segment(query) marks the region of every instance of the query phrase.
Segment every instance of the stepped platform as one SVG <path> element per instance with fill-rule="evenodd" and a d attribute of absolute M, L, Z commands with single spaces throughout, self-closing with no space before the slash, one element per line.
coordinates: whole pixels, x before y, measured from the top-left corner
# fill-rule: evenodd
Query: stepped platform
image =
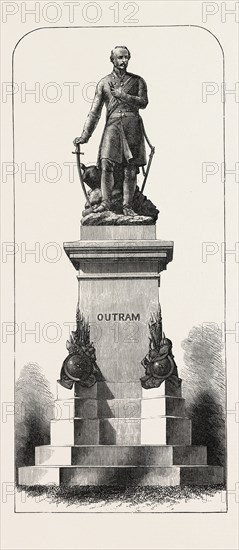
<path fill-rule="evenodd" d="M 25 486 L 43 485 L 94 486 L 138 486 L 216 485 L 223 482 L 223 469 L 218 466 L 207 466 L 207 447 L 191 445 L 191 421 L 185 415 L 185 401 L 181 395 L 181 388 L 176 388 L 166 381 L 157 389 L 145 390 L 133 382 L 131 397 L 123 397 L 126 384 L 122 383 L 109 384 L 98 382 L 91 388 L 84 388 L 76 384 L 75 391 L 70 392 L 59 386 L 54 411 L 54 417 L 51 422 L 51 444 L 35 447 L 35 466 L 19 467 L 19 484 Z M 118 397 L 114 399 L 113 390 Z"/>

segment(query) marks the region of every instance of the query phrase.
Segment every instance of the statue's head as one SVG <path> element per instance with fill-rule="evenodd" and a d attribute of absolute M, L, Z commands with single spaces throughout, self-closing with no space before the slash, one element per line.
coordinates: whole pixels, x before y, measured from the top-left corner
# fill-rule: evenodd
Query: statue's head
<path fill-rule="evenodd" d="M 126 46 L 117 46 L 111 50 L 110 61 L 113 63 L 114 67 L 121 69 L 127 69 L 128 63 L 131 56 L 130 52 Z"/>

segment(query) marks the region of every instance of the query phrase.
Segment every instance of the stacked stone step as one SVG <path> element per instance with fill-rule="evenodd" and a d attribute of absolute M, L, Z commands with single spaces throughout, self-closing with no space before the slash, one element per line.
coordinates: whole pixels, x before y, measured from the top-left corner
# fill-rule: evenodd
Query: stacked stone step
<path fill-rule="evenodd" d="M 92 388 L 84 388 L 76 383 L 74 393 L 58 385 L 58 395 L 55 404 L 55 416 L 51 423 L 51 445 L 36 447 L 35 466 L 23 467 L 19 469 L 19 485 L 28 485 L 62 484 L 71 485 L 95 486 L 104 485 L 155 485 L 153 486 L 196 484 L 217 484 L 223 481 L 223 469 L 215 466 L 207 466 L 207 447 L 191 446 L 191 422 L 185 415 L 185 401 L 182 397 L 180 388 L 176 388 L 169 382 L 165 382 L 158 388 L 147 390 L 142 389 L 139 382 L 97 382 Z"/>

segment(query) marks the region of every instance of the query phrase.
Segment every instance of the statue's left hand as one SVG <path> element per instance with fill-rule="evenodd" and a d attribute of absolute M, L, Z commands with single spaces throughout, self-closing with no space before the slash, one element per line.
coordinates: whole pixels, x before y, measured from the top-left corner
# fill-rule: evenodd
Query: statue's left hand
<path fill-rule="evenodd" d="M 113 83 L 109 83 L 110 88 L 111 92 L 112 95 L 117 99 L 123 98 L 122 97 L 122 90 L 120 88 L 116 88 L 114 84 Z"/>

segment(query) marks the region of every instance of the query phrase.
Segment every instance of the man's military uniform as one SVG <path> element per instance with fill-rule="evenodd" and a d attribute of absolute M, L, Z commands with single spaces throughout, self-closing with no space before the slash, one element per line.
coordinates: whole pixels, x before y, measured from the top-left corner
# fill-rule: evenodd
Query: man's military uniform
<path fill-rule="evenodd" d="M 123 202 L 125 207 L 131 207 L 136 185 L 136 175 L 138 167 L 146 164 L 146 156 L 142 122 L 139 112 L 139 108 L 144 108 L 148 105 L 147 88 L 145 81 L 139 76 L 127 72 L 120 78 L 113 69 L 112 73 L 105 77 L 98 83 L 91 109 L 83 129 L 82 136 L 87 142 L 97 125 L 102 111 L 103 105 L 107 105 L 106 122 L 99 149 L 98 162 L 101 166 L 102 172 L 101 184 L 103 203 L 109 207 L 113 185 L 113 172 L 115 163 L 123 164 L 125 174 L 123 186 Z M 116 98 L 112 95 L 110 86 L 112 82 L 116 89 L 120 90 L 120 98 Z"/>

